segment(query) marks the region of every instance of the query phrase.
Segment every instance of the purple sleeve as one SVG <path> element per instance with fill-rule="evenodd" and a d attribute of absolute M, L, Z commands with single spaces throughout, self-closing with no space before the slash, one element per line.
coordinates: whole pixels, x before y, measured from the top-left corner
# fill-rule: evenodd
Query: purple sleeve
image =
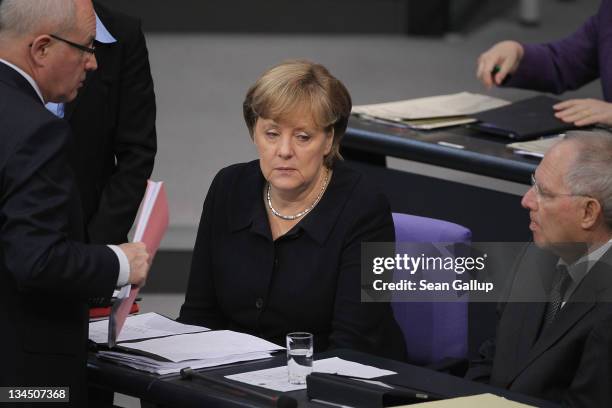
<path fill-rule="evenodd" d="M 543 92 L 561 93 L 567 90 L 574 90 L 599 77 L 598 58 L 598 45 L 599 15 L 601 9 L 598 14 L 589 18 L 576 32 L 565 38 L 554 42 L 542 44 L 522 44 L 524 48 L 524 55 L 517 70 L 504 84 L 506 86 L 531 89 Z"/>

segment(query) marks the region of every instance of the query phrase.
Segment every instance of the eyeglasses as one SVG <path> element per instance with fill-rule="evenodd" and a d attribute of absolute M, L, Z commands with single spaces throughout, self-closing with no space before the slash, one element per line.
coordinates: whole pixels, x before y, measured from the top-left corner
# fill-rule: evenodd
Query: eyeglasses
<path fill-rule="evenodd" d="M 89 47 L 82 45 L 76 43 L 63 38 L 53 34 L 49 34 L 49 36 L 55 39 L 65 43 L 83 52 L 90 53 L 88 54 L 95 55 L 95 47 Z"/>
<path fill-rule="evenodd" d="M 548 192 L 542 189 L 542 188 L 538 183 L 535 177 L 535 173 L 531 173 L 531 185 L 535 193 L 538 198 L 549 199 L 553 199 L 557 197 L 563 196 L 572 197 L 592 197 L 589 195 L 582 194 L 564 193 L 554 193 Z"/>

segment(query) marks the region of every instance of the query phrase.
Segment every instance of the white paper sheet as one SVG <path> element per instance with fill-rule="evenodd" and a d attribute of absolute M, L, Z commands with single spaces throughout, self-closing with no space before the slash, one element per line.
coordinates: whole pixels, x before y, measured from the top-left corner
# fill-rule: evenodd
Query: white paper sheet
<path fill-rule="evenodd" d="M 197 359 L 217 358 L 256 352 L 267 352 L 285 349 L 282 347 L 257 337 L 228 330 L 210 331 L 201 333 L 187 334 L 132 343 L 123 343 L 120 347 L 130 350 L 137 350 L 153 354 L 174 362 Z"/>
<path fill-rule="evenodd" d="M 208 331 L 209 329 L 205 327 L 183 324 L 156 313 L 146 313 L 144 314 L 129 316 L 118 338 L 118 342 L 167 336 L 189 333 Z M 107 342 L 108 338 L 108 319 L 89 323 L 89 339 L 99 344 L 103 344 Z"/>
<path fill-rule="evenodd" d="M 226 376 L 226 378 L 277 391 L 284 392 L 306 389 L 306 385 L 295 385 L 288 382 L 287 366 L 282 366 L 273 368 L 237 374 Z M 313 371 L 317 372 L 342 375 L 368 379 L 395 374 L 398 373 L 388 370 L 382 369 L 342 359 L 337 357 L 313 361 Z"/>
<path fill-rule="evenodd" d="M 507 145 L 507 148 L 512 149 L 518 154 L 532 156 L 542 158 L 549 149 L 555 144 L 562 140 L 565 136 L 565 134 L 561 134 L 555 136 L 545 137 L 530 141 L 512 143 Z"/>

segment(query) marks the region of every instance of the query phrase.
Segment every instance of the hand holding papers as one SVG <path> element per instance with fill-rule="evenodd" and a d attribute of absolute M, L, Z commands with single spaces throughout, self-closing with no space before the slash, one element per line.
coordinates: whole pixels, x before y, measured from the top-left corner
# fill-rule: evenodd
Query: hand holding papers
<path fill-rule="evenodd" d="M 167 198 L 163 182 L 154 182 L 149 180 L 140 210 L 136 226 L 136 230 L 133 241 L 145 243 L 152 260 L 158 248 L 167 228 L 169 221 L 169 214 Z M 128 285 L 122 289 L 113 305 L 109 321 L 108 342 L 110 348 L 114 347 L 125 320 L 139 291 L 138 287 L 131 287 Z"/>

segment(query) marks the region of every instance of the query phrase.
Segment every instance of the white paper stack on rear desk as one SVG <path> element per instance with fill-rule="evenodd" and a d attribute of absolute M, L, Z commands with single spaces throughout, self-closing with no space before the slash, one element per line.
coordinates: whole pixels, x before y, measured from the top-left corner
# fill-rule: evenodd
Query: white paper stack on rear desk
<path fill-rule="evenodd" d="M 476 122 L 472 115 L 482 111 L 509 105 L 509 101 L 485 95 L 466 92 L 461 92 L 456 94 L 442 95 L 406 100 L 374 104 L 354 106 L 352 110 L 353 114 L 358 115 L 366 119 L 382 120 L 392 122 L 420 130 L 428 130 Z"/>

